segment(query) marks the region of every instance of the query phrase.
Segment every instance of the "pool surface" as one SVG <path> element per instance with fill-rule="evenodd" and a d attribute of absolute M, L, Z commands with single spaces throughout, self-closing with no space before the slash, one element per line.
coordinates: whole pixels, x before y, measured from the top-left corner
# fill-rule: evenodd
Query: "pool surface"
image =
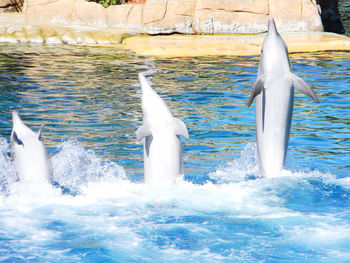
<path fill-rule="evenodd" d="M 292 54 L 291 59 L 294 72 L 312 86 L 321 101 L 318 105 L 308 97 L 296 92 L 293 120 L 285 170 L 280 177 L 265 179 L 259 174 L 255 141 L 255 103 L 250 108 L 246 106 L 249 91 L 256 78 L 259 57 L 217 57 L 154 59 L 136 56 L 129 52 L 106 47 L 26 45 L 0 45 L 0 56 L 0 261 L 5 262 L 339 262 L 350 262 L 350 107 L 350 53 L 334 52 Z M 147 71 L 153 87 L 171 108 L 174 116 L 184 121 L 188 127 L 190 139 L 184 140 L 184 178 L 173 187 L 155 188 L 143 185 L 143 146 L 137 142 L 135 132 L 142 123 L 141 94 L 137 74 Z M 43 137 L 54 168 L 53 186 L 19 183 L 10 156 L 11 111 L 16 109 L 26 124 L 35 130 L 45 123 Z"/>

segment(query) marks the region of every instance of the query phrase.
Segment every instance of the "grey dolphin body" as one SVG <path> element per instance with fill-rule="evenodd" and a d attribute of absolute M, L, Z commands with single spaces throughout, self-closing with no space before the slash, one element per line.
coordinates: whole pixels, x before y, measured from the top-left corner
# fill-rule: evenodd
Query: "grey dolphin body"
<path fill-rule="evenodd" d="M 319 102 L 318 98 L 310 87 L 299 77 L 292 73 L 287 48 L 285 43 L 277 31 L 273 18 L 269 16 L 268 27 L 268 32 L 263 43 L 257 79 L 251 89 L 248 101 L 248 106 L 250 106 L 256 96 L 256 133 L 259 161 L 260 169 L 264 177 L 269 177 L 278 176 L 283 168 L 287 151 L 293 109 L 294 95 L 294 88 L 311 97 L 315 102 Z"/>
<path fill-rule="evenodd" d="M 40 129 L 37 133 L 32 131 L 29 127 L 25 125 L 15 110 L 12 114 L 13 118 L 13 127 L 11 137 L 12 152 L 14 159 L 14 163 L 20 182 L 43 182 L 48 183 L 51 179 L 52 175 L 52 171 L 51 162 L 49 158 L 45 147 L 41 139 L 42 127 Z"/>
<path fill-rule="evenodd" d="M 138 141 L 144 140 L 144 175 L 145 183 L 154 186 L 165 186 L 174 184 L 177 178 L 183 174 L 182 167 L 183 160 L 182 151 L 182 143 L 180 137 L 181 135 L 188 139 L 188 133 L 186 125 L 180 120 L 173 117 L 170 110 L 167 105 L 163 100 L 152 88 L 142 73 L 140 73 L 139 78 L 142 90 L 142 101 L 143 125 L 138 129 L 136 133 Z"/>

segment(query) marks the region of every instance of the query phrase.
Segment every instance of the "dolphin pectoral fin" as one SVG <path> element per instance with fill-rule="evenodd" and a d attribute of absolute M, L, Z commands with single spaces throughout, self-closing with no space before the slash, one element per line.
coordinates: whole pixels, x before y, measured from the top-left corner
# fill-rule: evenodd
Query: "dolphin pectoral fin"
<path fill-rule="evenodd" d="M 44 127 L 44 124 L 42 124 L 37 134 L 38 134 L 38 138 L 41 142 L 42 140 L 42 131 Z"/>
<path fill-rule="evenodd" d="M 181 135 L 185 137 L 187 139 L 189 139 L 188 131 L 186 125 L 180 120 L 176 118 L 173 118 L 172 123 L 176 135 Z"/>
<path fill-rule="evenodd" d="M 14 130 L 13 135 L 13 137 L 12 135 L 14 142 L 15 140 L 15 143 L 19 144 L 17 145 L 22 145 L 24 147 L 23 141 L 19 139 L 16 132 Z"/>
<path fill-rule="evenodd" d="M 314 92 L 305 82 L 305 81 L 293 73 L 291 73 L 291 77 L 292 85 L 299 91 L 307 95 L 312 98 L 315 102 L 319 103 L 319 99 L 318 98 Z"/>
<path fill-rule="evenodd" d="M 136 134 L 137 139 L 139 142 L 144 138 L 152 135 L 152 133 L 149 127 L 144 125 L 143 125 L 137 129 Z"/>
<path fill-rule="evenodd" d="M 248 106 L 249 107 L 250 107 L 255 97 L 261 93 L 264 87 L 264 77 L 259 77 L 255 82 L 250 92 L 250 93 L 247 104 Z"/>
<path fill-rule="evenodd" d="M 146 138 L 145 136 L 145 141 L 144 146 L 145 152 L 147 156 L 148 157 L 149 157 L 150 151 L 150 146 L 153 140 L 153 137 L 151 136 L 147 136 Z"/>

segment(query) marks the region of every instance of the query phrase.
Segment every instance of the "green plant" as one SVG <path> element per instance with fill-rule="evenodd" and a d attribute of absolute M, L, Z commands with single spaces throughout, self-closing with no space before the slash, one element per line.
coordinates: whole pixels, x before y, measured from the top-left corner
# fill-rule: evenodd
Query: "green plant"
<path fill-rule="evenodd" d="M 111 5 L 117 5 L 124 4 L 128 2 L 128 0 L 86 0 L 90 2 L 95 2 L 100 4 L 105 7 L 107 7 Z"/>

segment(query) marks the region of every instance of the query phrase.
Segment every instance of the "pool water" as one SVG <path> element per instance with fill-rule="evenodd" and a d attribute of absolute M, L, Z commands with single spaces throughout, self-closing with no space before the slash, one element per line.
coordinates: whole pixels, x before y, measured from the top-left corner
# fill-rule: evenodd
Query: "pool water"
<path fill-rule="evenodd" d="M 0 260 L 4 262 L 282 262 L 350 262 L 350 111 L 350 57 L 348 53 L 331 52 L 291 55 L 293 71 L 313 87 L 320 100 L 319 104 L 297 92 L 285 171 L 277 178 L 260 178 L 255 141 L 255 108 L 246 106 L 249 91 L 256 78 L 259 57 L 216 57 L 155 59 L 136 56 L 129 52 L 106 47 L 23 45 L 0 45 L 0 190 Z M 135 132 L 142 123 L 141 94 L 137 76 L 141 72 L 147 72 L 153 87 L 172 109 L 173 115 L 186 123 L 190 139 L 184 139 L 184 178 L 175 185 L 161 189 L 143 185 L 143 146 L 137 142 Z M 27 125 L 36 130 L 45 123 L 43 138 L 54 168 L 53 186 L 39 184 L 25 184 L 18 182 L 10 155 L 11 111 L 16 109 Z"/>

